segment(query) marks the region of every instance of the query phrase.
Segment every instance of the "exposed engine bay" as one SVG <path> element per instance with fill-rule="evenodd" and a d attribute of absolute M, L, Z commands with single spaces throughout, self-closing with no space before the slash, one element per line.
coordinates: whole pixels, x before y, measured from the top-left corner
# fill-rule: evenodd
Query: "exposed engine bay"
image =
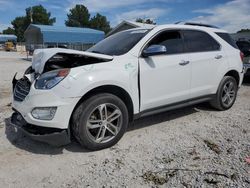
<path fill-rule="evenodd" d="M 75 50 L 64 49 L 58 48 L 54 48 L 52 49 L 41 49 L 35 50 L 33 56 L 32 61 L 32 65 L 26 69 L 23 79 L 24 79 L 30 84 L 34 82 L 38 77 L 47 72 L 48 72 L 60 69 L 68 69 L 72 68 L 91 64 L 102 63 L 110 61 L 114 58 L 112 56 L 96 53 L 79 51 Z M 15 75 L 12 82 L 13 84 L 13 91 L 14 91 L 16 84 L 21 81 L 17 80 Z"/>
<path fill-rule="evenodd" d="M 84 56 L 84 55 L 73 54 L 57 53 L 57 54 L 50 58 L 45 64 L 44 68 L 43 73 L 54 70 L 59 69 L 68 68 L 72 68 L 76 67 L 90 64 L 101 63 L 109 61 L 110 60 L 100 59 L 100 58 Z"/>
<path fill-rule="evenodd" d="M 55 48 L 51 49 L 41 49 L 35 50 L 33 55 L 32 62 L 32 69 L 33 69 L 35 73 L 42 74 L 49 71 L 66 68 L 72 68 L 76 67 L 90 64 L 101 63 L 113 60 L 113 56 L 97 53 L 82 51 L 58 48 Z"/>

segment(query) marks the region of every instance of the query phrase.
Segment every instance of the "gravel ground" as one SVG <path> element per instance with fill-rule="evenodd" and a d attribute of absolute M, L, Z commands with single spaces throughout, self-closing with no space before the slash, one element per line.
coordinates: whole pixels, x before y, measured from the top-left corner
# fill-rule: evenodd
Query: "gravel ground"
<path fill-rule="evenodd" d="M 250 166 L 245 160 L 250 154 L 250 83 L 245 83 L 241 88 L 236 102 L 232 109 L 222 112 L 215 111 L 205 104 L 195 106 L 169 112 L 141 119 L 135 122 L 117 145 L 111 148 L 100 151 L 90 152 L 83 149 L 76 143 L 72 143 L 64 147 L 56 148 L 31 140 L 15 130 L 5 122 L 11 115 L 10 103 L 11 99 L 11 81 L 15 72 L 19 72 L 19 78 L 30 63 L 22 58 L 26 56 L 15 53 L 0 52 L 0 170 L 0 187 L 121 187 L 250 187 Z"/>

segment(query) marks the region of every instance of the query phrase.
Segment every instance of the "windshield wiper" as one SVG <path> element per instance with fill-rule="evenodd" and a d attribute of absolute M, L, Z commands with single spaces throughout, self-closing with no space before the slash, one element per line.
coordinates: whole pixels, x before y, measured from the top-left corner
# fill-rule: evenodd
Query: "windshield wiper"
<path fill-rule="evenodd" d="M 105 54 L 99 51 L 98 51 L 92 50 L 94 51 L 89 51 L 93 53 L 104 54 L 105 56 Z"/>

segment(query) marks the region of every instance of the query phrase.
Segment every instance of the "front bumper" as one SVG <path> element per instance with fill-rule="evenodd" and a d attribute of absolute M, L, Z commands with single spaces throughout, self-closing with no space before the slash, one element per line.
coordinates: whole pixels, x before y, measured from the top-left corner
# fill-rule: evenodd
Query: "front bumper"
<path fill-rule="evenodd" d="M 42 142 L 55 146 L 60 146 L 68 144 L 71 142 L 69 129 L 61 129 L 51 128 L 41 127 L 30 124 L 28 124 L 19 112 L 15 111 L 12 115 L 9 124 L 15 127 L 26 135 L 34 140 Z"/>
<path fill-rule="evenodd" d="M 12 103 L 12 107 L 21 114 L 25 121 L 29 124 L 35 125 L 37 126 L 50 128 L 67 129 L 70 121 L 71 115 L 76 105 L 80 98 L 81 97 L 62 97 L 59 95 L 65 91 L 61 90 L 61 92 L 54 92 L 53 89 L 49 90 L 36 90 L 32 84 L 30 91 L 23 101 L 18 101 L 13 98 Z M 37 119 L 33 117 L 31 113 L 34 108 L 42 108 L 45 107 L 56 107 L 57 109 L 55 114 L 52 120 L 47 120 Z M 13 83 L 13 87 L 15 87 L 14 85 Z"/>
<path fill-rule="evenodd" d="M 23 87 L 17 91 L 15 91 L 15 87 L 18 81 L 13 77 L 13 94 L 12 107 L 15 112 L 13 113 L 9 124 L 15 127 L 16 130 L 19 130 L 29 137 L 33 139 L 38 141 L 47 143 L 54 146 L 61 146 L 70 143 L 70 132 L 69 128 L 70 118 L 74 108 L 78 101 L 80 97 L 63 97 L 59 95 L 63 92 L 62 87 L 59 93 L 52 90 L 37 90 L 34 88 L 34 84 L 30 86 L 28 94 L 24 98 L 18 98 L 16 94 L 18 94 L 22 91 Z M 45 107 L 56 107 L 56 112 L 51 120 L 43 120 L 34 118 L 32 114 L 32 110 L 36 108 L 43 108 Z M 24 96 L 24 92 L 20 95 Z"/>

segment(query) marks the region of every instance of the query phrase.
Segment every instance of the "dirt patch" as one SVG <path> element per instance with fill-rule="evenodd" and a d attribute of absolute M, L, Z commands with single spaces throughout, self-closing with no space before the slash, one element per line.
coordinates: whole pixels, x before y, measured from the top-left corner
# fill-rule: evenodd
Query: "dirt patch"
<path fill-rule="evenodd" d="M 0 99 L 3 100 L 5 98 L 9 98 L 10 97 L 10 93 L 11 93 L 9 90 L 0 88 L 0 92 L 1 90 L 0 95 Z"/>
<path fill-rule="evenodd" d="M 216 153 L 219 154 L 222 152 L 219 146 L 213 142 L 209 140 L 204 140 L 204 144 L 205 143 L 208 148 L 209 146 L 209 150 L 210 149 Z"/>
<path fill-rule="evenodd" d="M 162 185 L 168 182 L 170 178 L 176 175 L 177 174 L 177 170 L 170 170 L 172 171 L 164 172 L 153 172 L 149 171 L 144 173 L 143 176 L 142 176 L 145 181 L 149 183 L 150 182 L 151 182 L 156 185 Z"/>

